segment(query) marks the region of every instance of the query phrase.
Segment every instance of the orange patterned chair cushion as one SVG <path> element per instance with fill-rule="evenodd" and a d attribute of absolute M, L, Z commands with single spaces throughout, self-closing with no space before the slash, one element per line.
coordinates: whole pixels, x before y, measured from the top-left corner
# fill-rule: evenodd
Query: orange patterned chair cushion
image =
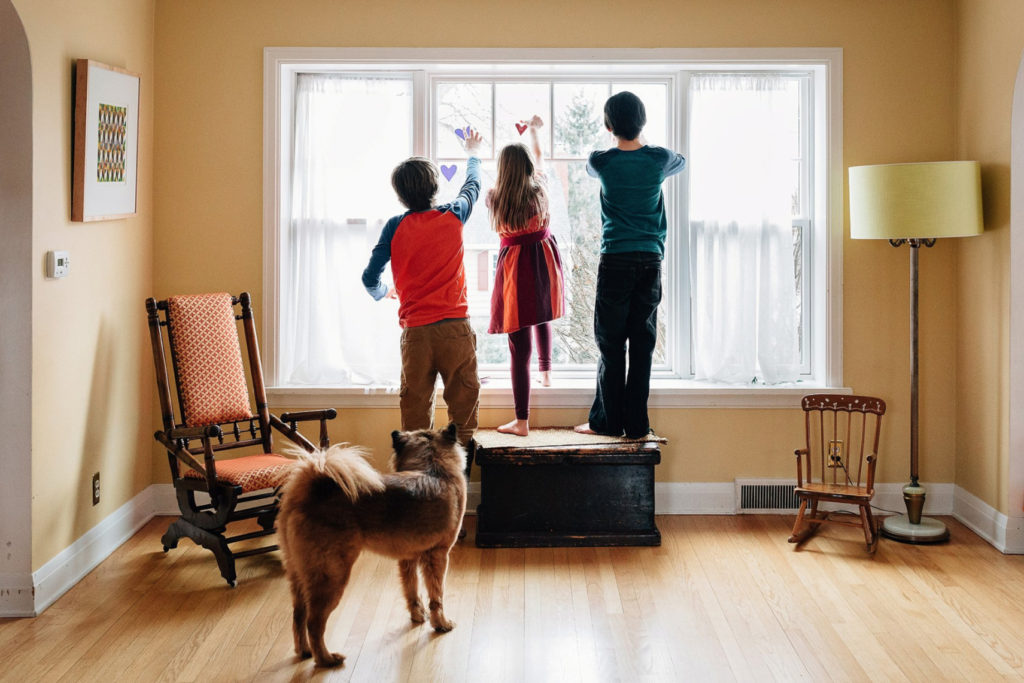
<path fill-rule="evenodd" d="M 252 417 L 236 322 L 230 293 L 169 297 L 167 310 L 184 422 L 187 427 L 223 423 Z"/>
<path fill-rule="evenodd" d="M 278 455 L 270 454 L 260 454 L 231 459 L 218 460 L 216 464 L 217 480 L 241 487 L 243 492 L 247 492 L 280 486 L 283 482 L 295 461 Z M 187 478 L 200 479 L 204 476 L 190 468 L 186 468 L 183 476 Z"/>

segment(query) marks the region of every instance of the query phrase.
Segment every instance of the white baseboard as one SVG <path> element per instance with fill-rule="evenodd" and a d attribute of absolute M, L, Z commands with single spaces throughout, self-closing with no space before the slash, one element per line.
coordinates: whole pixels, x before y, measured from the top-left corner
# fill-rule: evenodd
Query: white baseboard
<path fill-rule="evenodd" d="M 151 519 L 159 515 L 178 515 L 173 487 L 169 484 L 153 484 L 109 516 L 32 574 L 0 574 L 0 617 L 21 617 L 38 615 L 71 588 Z M 1024 517 L 1008 517 L 961 488 L 951 484 L 925 484 L 928 493 L 924 513 L 934 515 L 952 515 L 1000 551 L 1007 554 L 1024 554 Z M 658 515 L 736 515 L 738 508 L 735 483 L 679 483 L 655 483 L 655 508 Z M 878 508 L 901 512 L 904 508 L 902 497 L 902 484 L 881 484 L 876 487 L 875 504 Z M 467 512 L 474 515 L 480 499 L 480 484 L 472 481 L 468 489 Z"/>
<path fill-rule="evenodd" d="M 118 509 L 32 574 L 31 580 L 34 587 L 34 615 L 41 613 L 133 535 L 154 516 L 154 486 L 150 486 Z"/>
<path fill-rule="evenodd" d="M 1004 554 L 1024 554 L 1024 517 L 1011 517 L 999 512 L 972 494 L 957 486 L 953 516 Z"/>
<path fill-rule="evenodd" d="M 655 483 L 655 513 L 661 515 L 722 515 L 735 514 L 737 507 L 734 483 L 707 483 L 667 482 L 665 483 Z"/>
<path fill-rule="evenodd" d="M 704 515 L 738 514 L 740 510 L 735 482 L 723 483 L 655 483 L 656 514 L 667 515 L 687 514 Z M 925 513 L 935 515 L 952 515 L 954 510 L 954 484 L 924 484 L 927 491 Z M 874 501 L 875 507 L 901 513 L 905 508 L 902 498 L 903 484 L 878 484 Z M 764 480 L 779 484 L 787 480 Z M 779 514 L 789 514 L 790 511 L 781 510 Z"/>

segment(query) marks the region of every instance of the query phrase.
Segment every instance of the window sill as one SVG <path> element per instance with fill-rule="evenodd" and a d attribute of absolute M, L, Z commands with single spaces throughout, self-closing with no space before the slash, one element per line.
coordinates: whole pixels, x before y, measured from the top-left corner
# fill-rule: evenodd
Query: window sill
<path fill-rule="evenodd" d="M 820 392 L 850 394 L 852 390 L 846 387 L 827 387 L 805 383 L 776 386 L 734 386 L 675 379 L 652 379 L 649 408 L 743 408 L 754 409 L 799 408 L 803 395 Z M 352 408 L 397 408 L 399 404 L 398 387 L 369 386 L 365 387 L 270 387 L 267 391 L 271 406 L 282 406 L 290 409 L 321 407 Z M 558 379 L 555 386 L 545 387 L 534 385 L 531 392 L 531 408 L 590 408 L 594 393 L 594 379 Z M 509 380 L 489 379 L 482 385 L 480 403 L 481 408 L 507 407 L 513 404 Z M 443 405 L 442 389 L 437 390 L 437 404 Z"/>

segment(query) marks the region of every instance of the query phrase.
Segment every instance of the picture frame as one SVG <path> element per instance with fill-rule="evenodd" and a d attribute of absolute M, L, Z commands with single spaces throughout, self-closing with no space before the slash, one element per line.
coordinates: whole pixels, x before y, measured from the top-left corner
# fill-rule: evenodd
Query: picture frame
<path fill-rule="evenodd" d="M 83 222 L 117 219 L 135 215 L 137 210 L 137 178 L 140 75 L 123 69 L 87 59 L 76 59 L 75 66 L 73 161 L 72 221 Z"/>

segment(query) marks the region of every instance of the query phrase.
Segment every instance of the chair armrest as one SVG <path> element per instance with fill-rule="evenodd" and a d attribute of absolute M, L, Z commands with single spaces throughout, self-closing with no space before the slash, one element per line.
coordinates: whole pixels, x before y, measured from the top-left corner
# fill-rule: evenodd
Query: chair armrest
<path fill-rule="evenodd" d="M 319 419 L 320 425 L 320 448 L 326 449 L 329 445 L 329 440 L 326 427 L 326 420 L 336 416 L 336 412 L 333 408 L 322 411 L 307 411 L 302 413 L 285 414 L 281 417 L 293 418 L 287 424 L 279 417 L 270 413 L 269 420 L 270 426 L 278 431 L 291 441 L 306 451 L 311 453 L 316 450 L 317 446 L 304 436 L 296 428 L 294 423 L 300 420 L 294 419 L 296 415 L 306 415 L 312 413 L 323 413 L 318 417 L 306 417 L 307 420 Z"/>
<path fill-rule="evenodd" d="M 866 479 L 867 488 L 873 490 L 875 470 L 877 463 L 877 453 L 874 452 L 865 457 L 868 464 L 868 471 Z"/>
<path fill-rule="evenodd" d="M 289 413 L 282 413 L 280 419 L 286 423 L 293 423 L 302 421 L 319 420 L 334 420 L 337 416 L 337 410 L 329 407 L 328 409 L 313 410 Z"/>
<path fill-rule="evenodd" d="M 177 427 L 173 428 L 167 432 L 167 436 L 173 440 L 181 439 L 208 438 L 215 438 L 221 436 L 222 431 L 219 425 L 205 425 L 207 426 L 185 427 Z"/>
<path fill-rule="evenodd" d="M 797 486 L 802 486 L 803 484 L 802 457 L 809 454 L 808 448 L 803 448 L 801 449 L 797 449 L 793 452 L 796 458 L 797 472 Z"/>
<path fill-rule="evenodd" d="M 162 431 L 158 431 L 154 434 L 154 438 L 163 445 L 171 454 L 191 468 L 206 476 L 206 469 L 193 455 L 176 443 L 177 439 L 169 437 L 168 434 Z"/>

